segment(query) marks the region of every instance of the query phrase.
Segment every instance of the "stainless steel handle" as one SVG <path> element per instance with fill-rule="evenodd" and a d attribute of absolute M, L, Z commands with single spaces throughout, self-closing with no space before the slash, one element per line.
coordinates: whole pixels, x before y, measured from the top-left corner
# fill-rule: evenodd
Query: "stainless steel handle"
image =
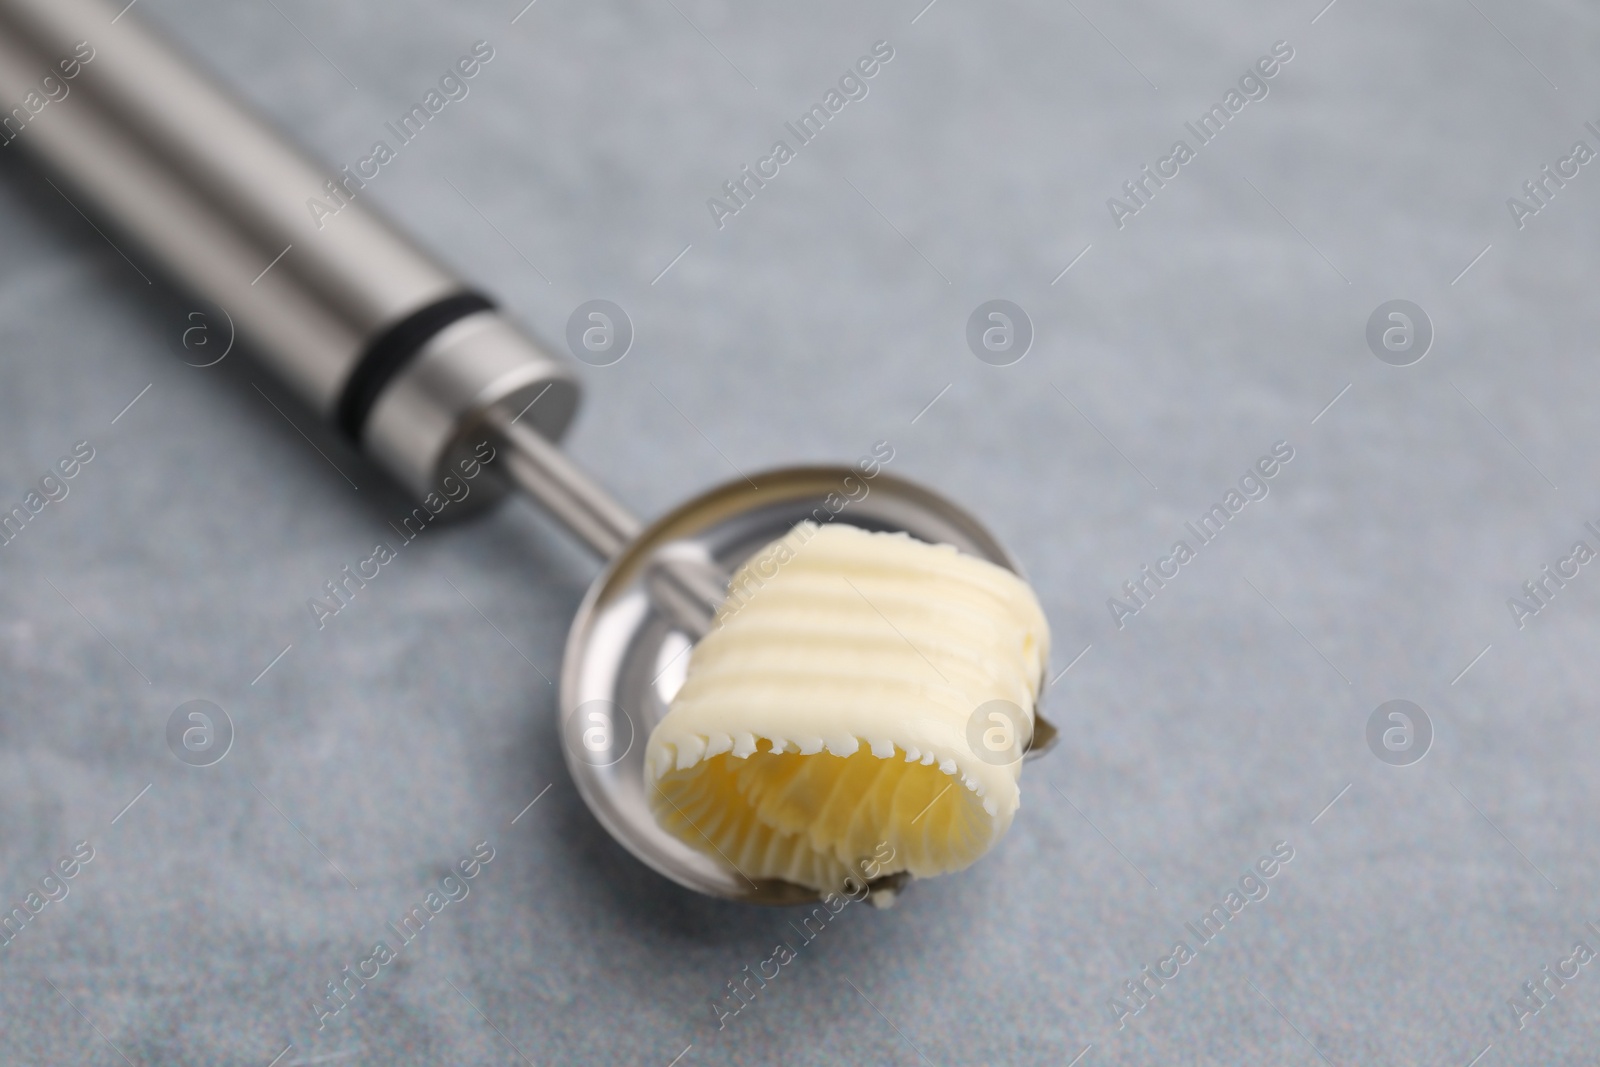
<path fill-rule="evenodd" d="M 137 242 L 176 282 L 225 309 L 262 360 L 315 410 L 335 422 L 419 497 L 433 490 L 464 452 L 462 436 L 492 410 L 526 411 L 517 423 L 558 438 L 575 410 L 579 389 L 569 369 L 500 315 L 372 208 L 358 174 L 324 170 L 299 152 L 258 116 L 124 12 L 99 0 L 0 0 L 0 151 L 30 151 L 58 176 L 74 205 Z M 344 200 L 336 216 L 318 218 L 308 204 Z"/>

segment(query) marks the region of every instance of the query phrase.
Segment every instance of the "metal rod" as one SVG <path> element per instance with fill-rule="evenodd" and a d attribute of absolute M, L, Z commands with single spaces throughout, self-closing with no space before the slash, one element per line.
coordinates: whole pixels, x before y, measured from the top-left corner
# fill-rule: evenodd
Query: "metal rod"
<path fill-rule="evenodd" d="M 643 526 L 630 512 L 547 439 L 498 407 L 485 414 L 484 423 L 502 454 L 497 460 L 514 486 L 531 497 L 595 554 L 607 561 L 615 560 L 638 536 Z M 652 600 L 672 617 L 679 628 L 696 641 L 711 629 L 717 608 L 726 597 L 730 574 L 715 562 L 659 556 L 649 560 L 647 580 Z"/>
<path fill-rule="evenodd" d="M 534 499 L 595 554 L 608 561 L 616 557 L 640 532 L 642 523 L 541 434 L 498 408 L 485 415 L 485 423 L 503 450 L 500 461 L 511 482 Z"/>

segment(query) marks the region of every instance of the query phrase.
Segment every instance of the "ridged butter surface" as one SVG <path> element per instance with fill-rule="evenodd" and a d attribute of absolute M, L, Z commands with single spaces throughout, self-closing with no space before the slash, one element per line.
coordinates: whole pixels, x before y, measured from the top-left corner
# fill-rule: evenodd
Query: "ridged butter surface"
<path fill-rule="evenodd" d="M 1019 763 L 980 758 L 969 744 L 969 724 L 982 704 L 1003 699 L 1023 710 L 1029 730 L 1048 653 L 1048 627 L 1032 590 L 1012 572 L 949 547 L 839 524 L 803 524 L 756 555 L 735 575 L 715 625 L 692 651 L 685 681 L 647 743 L 646 786 L 657 821 L 691 846 L 721 858 L 749 878 L 777 878 L 823 890 L 836 889 L 886 842 L 896 859 L 878 873 L 906 870 L 919 877 L 957 870 L 975 861 L 1007 830 L 1019 805 Z"/>

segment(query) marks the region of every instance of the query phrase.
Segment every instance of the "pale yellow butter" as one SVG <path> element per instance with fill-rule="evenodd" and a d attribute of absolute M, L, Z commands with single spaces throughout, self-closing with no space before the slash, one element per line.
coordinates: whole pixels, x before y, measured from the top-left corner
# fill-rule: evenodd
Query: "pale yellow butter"
<path fill-rule="evenodd" d="M 896 858 L 878 873 L 908 870 L 918 878 L 958 870 L 972 863 L 1005 833 L 1019 805 L 1020 752 L 1028 740 L 1048 652 L 1048 624 L 1029 586 L 1010 571 L 947 546 L 840 525 L 803 523 L 739 569 L 713 629 L 692 651 L 686 680 L 647 743 L 645 776 L 653 812 L 663 827 L 695 848 L 720 857 L 750 878 L 778 878 L 822 890 L 838 889 L 886 841 Z M 974 721 L 1005 739 L 979 710 L 997 700 L 1019 708 L 1023 726 L 1011 754 L 973 750 Z"/>

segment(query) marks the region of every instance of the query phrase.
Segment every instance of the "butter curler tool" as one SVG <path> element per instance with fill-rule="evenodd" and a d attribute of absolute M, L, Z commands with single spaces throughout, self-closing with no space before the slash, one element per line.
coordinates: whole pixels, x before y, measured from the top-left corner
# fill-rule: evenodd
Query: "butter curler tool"
<path fill-rule="evenodd" d="M 305 204 L 327 195 L 332 172 L 310 160 L 261 117 L 139 23 L 138 13 L 97 0 L 0 0 L 0 108 L 0 150 L 30 154 L 81 210 L 137 244 L 177 285 L 225 310 L 256 359 L 412 495 L 426 496 L 485 438 L 497 448 L 495 492 L 474 492 L 479 504 L 512 489 L 532 497 L 605 563 L 572 623 L 561 672 L 559 709 L 566 761 L 584 801 L 609 833 L 644 864 L 685 887 L 713 896 L 766 905 L 817 900 L 817 891 L 781 881 L 747 879 L 658 827 L 644 793 L 644 741 L 666 712 L 689 649 L 706 631 L 735 568 L 807 518 L 861 474 L 852 467 L 808 466 L 769 471 L 713 488 L 644 526 L 556 447 L 576 411 L 580 388 L 571 368 L 415 243 L 360 195 L 319 228 Z M 836 521 L 944 544 L 1017 572 L 1013 558 L 973 516 L 926 488 L 881 472 Z M 1038 755 L 1054 741 L 1056 730 L 1036 715 L 1027 755 Z M 906 879 L 896 876 L 873 891 L 890 899 Z"/>

